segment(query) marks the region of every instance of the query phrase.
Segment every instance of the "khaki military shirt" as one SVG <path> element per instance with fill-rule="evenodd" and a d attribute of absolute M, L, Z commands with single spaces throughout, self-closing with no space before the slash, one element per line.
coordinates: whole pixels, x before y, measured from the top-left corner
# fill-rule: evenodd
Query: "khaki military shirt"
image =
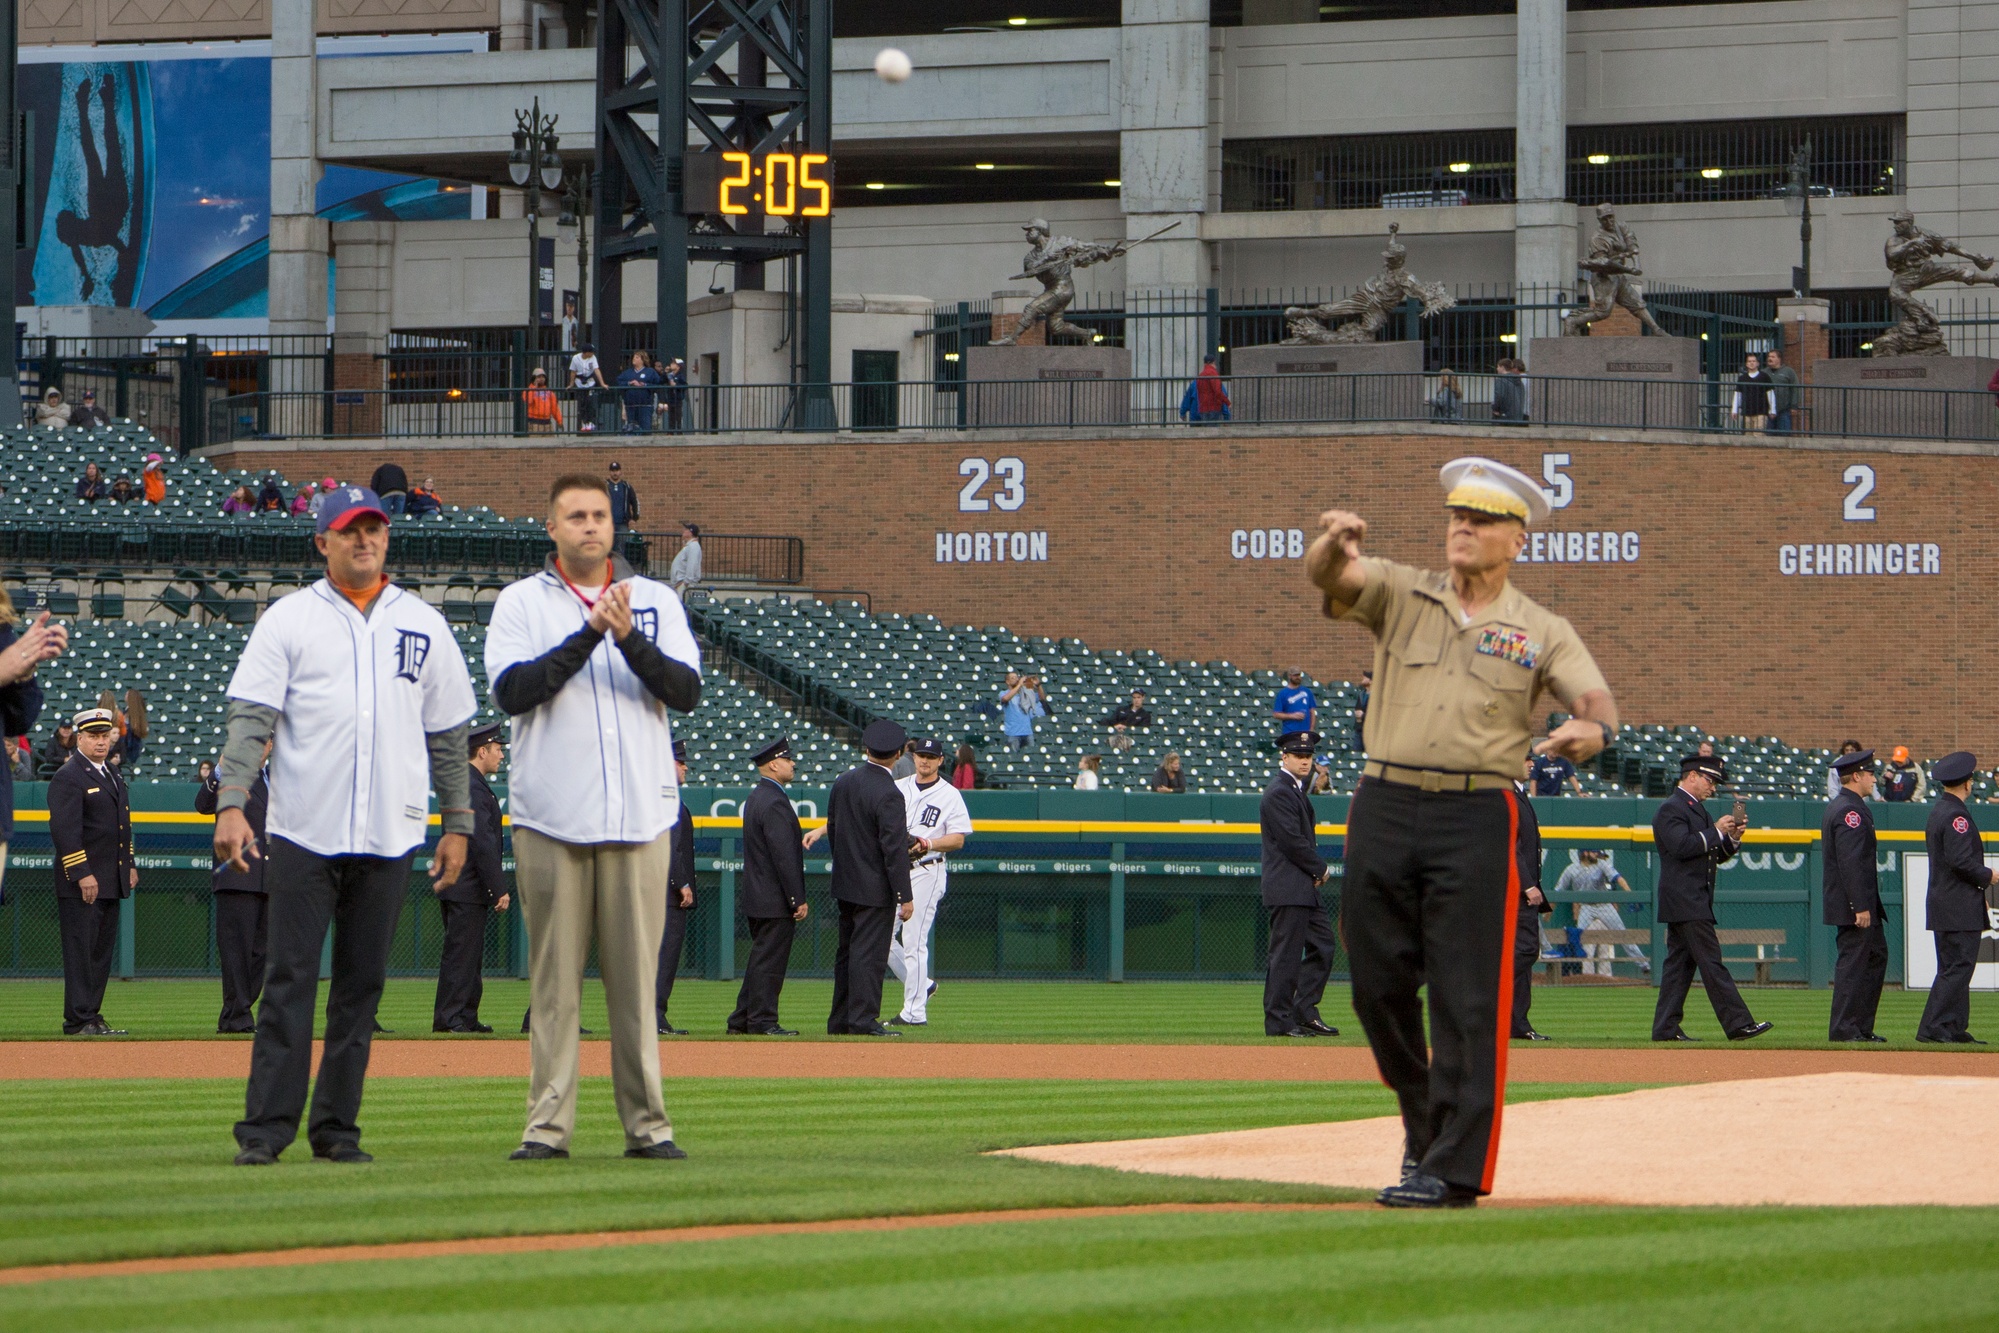
<path fill-rule="evenodd" d="M 1351 607 L 1328 597 L 1327 614 L 1367 626 L 1377 635 L 1373 688 L 1365 723 L 1364 741 L 1369 758 L 1408 768 L 1518 778 L 1532 740 L 1531 708 L 1544 689 L 1570 705 L 1588 691 L 1609 689 L 1601 672 L 1567 620 L 1547 611 L 1511 585 L 1467 622 L 1448 576 L 1365 556 L 1365 585 Z"/>

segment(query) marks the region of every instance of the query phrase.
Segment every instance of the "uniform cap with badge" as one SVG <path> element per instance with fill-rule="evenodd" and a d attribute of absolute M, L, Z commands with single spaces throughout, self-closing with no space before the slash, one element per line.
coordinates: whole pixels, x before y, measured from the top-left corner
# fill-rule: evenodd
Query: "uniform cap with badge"
<path fill-rule="evenodd" d="M 114 713 L 108 709 L 93 707 L 78 711 L 71 720 L 75 729 L 86 732 L 110 731 L 115 728 L 116 722 Z"/>
<path fill-rule="evenodd" d="M 1728 782 L 1728 775 L 1724 761 L 1718 756 L 1684 755 L 1680 762 L 1682 776 L 1690 772 L 1696 772 L 1708 778 L 1719 786 Z"/>
<path fill-rule="evenodd" d="M 1831 765 L 1834 771 L 1840 774 L 1842 778 L 1863 767 L 1872 770 L 1874 752 L 1870 748 L 1841 756 L 1834 760 Z"/>
<path fill-rule="evenodd" d="M 862 746 L 872 754 L 882 755 L 899 753 L 907 742 L 907 734 L 902 726 L 886 719 L 877 719 L 868 725 L 862 735 Z"/>
<path fill-rule="evenodd" d="M 682 739 L 674 739 L 672 746 L 673 756 L 677 762 L 684 763 L 688 762 L 687 742 Z"/>
<path fill-rule="evenodd" d="M 1524 524 L 1545 521 L 1552 512 L 1547 497 L 1538 482 L 1515 469 L 1487 458 L 1465 457 L 1446 463 L 1440 470 L 1440 479 L 1446 493 L 1444 505 L 1447 509 L 1461 509 L 1515 519 Z"/>
<path fill-rule="evenodd" d="M 1946 755 L 1937 761 L 1931 772 L 1931 780 L 1942 786 L 1956 785 L 1969 779 L 1979 770 L 1974 752 L 1958 751 Z"/>
<path fill-rule="evenodd" d="M 1319 733 L 1311 731 L 1289 733 L 1282 737 L 1280 747 L 1282 752 L 1288 754 L 1315 754 L 1322 738 Z"/>
<path fill-rule="evenodd" d="M 468 731 L 468 754 L 475 754 L 487 744 L 495 742 L 505 744 L 504 732 L 507 726 L 506 720 L 498 720 Z"/>
<path fill-rule="evenodd" d="M 779 759 L 788 759 L 794 756 L 787 737 L 778 737 L 751 756 L 752 766 L 759 767 Z"/>

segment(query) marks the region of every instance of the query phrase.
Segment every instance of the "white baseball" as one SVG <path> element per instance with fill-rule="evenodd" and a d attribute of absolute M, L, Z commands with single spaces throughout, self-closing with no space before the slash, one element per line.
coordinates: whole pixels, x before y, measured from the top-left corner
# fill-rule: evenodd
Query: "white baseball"
<path fill-rule="evenodd" d="M 874 68 L 879 78 L 886 82 L 899 83 L 906 80 L 912 72 L 912 62 L 906 53 L 896 48 L 885 48 L 875 57 Z"/>

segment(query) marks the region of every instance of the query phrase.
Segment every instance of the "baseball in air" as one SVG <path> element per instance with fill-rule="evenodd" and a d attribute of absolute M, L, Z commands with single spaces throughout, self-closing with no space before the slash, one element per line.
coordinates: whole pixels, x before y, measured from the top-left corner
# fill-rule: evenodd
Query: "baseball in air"
<path fill-rule="evenodd" d="M 906 53 L 897 48 L 885 48 L 875 57 L 874 68 L 879 78 L 886 82 L 897 83 L 905 81 L 912 72 L 912 62 Z"/>

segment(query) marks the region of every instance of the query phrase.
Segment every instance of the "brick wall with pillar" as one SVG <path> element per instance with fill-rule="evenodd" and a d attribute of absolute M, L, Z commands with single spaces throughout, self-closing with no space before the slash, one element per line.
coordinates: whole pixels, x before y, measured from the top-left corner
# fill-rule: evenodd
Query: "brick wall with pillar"
<path fill-rule="evenodd" d="M 1811 385 L 1814 365 L 1830 356 L 1828 328 L 1831 302 L 1822 298 L 1779 298 L 1777 305 L 1780 345 L 1785 365 L 1797 373 L 1801 387 Z M 1793 414 L 1792 430 L 1806 433 L 1810 428 L 1811 394 L 1801 391 L 1799 405 Z"/>

